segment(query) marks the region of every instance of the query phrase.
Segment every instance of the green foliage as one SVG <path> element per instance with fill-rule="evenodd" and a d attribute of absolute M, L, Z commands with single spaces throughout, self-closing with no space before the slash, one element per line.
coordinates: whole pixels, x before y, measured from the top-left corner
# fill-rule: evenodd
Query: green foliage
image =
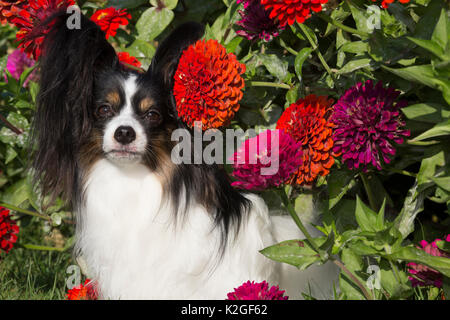
<path fill-rule="evenodd" d="M 232 0 L 194 0 L 110 0 L 102 5 L 127 8 L 133 17 L 131 23 L 110 40 L 118 51 L 126 51 L 140 60 L 144 69 L 149 66 L 159 42 L 175 27 L 185 21 L 195 20 L 206 24 L 205 39 L 216 39 L 246 65 L 246 87 L 240 109 L 232 123 L 232 128 L 274 128 L 281 114 L 288 105 L 309 94 L 327 95 L 337 101 L 349 87 L 371 78 L 401 91 L 401 98 L 409 103 L 402 111 L 412 136 L 396 148 L 396 154 L 392 162 L 383 166 L 383 171 L 353 172 L 337 160 L 329 175 L 320 179 L 310 188 L 292 190 L 289 196 L 301 220 L 314 223 L 313 207 L 322 214 L 322 222 L 315 226 L 324 234 L 314 239 L 294 239 L 270 246 L 260 251 L 269 259 L 293 265 L 302 270 L 329 260 L 344 264 L 339 279 L 339 299 L 440 299 L 441 295 L 450 296 L 450 263 L 448 258 L 432 256 L 415 247 L 422 238 L 430 241 L 450 233 L 450 25 L 448 1 L 436 0 L 412 1 L 408 4 L 393 3 L 388 10 L 380 10 L 380 28 L 370 28 L 374 14 L 366 9 L 373 2 L 368 0 L 339 1 L 336 7 L 311 17 L 304 25 L 293 24 L 270 42 L 247 40 L 237 35 L 240 5 Z M 48 206 L 48 199 L 32 188 L 29 156 L 31 147 L 27 144 L 39 86 L 31 80 L 25 88 L 25 82 L 33 70 L 28 68 L 17 81 L 5 70 L 8 53 L 18 44 L 14 41 L 16 30 L 9 26 L 1 26 L 0 32 L 0 205 L 10 205 L 21 229 L 16 248 L 0 262 L 0 298 L 63 298 L 65 269 L 71 263 L 68 251 L 73 241 L 73 216 L 60 200 Z M 407 267 L 408 262 L 424 264 L 444 274 L 443 288 L 412 288 Z M 260 192 L 271 209 L 280 210 L 285 203 L 274 190 Z M 82 8 L 84 12 L 91 13 L 103 4 L 87 1 Z M 450 253 L 449 243 L 442 241 L 436 244 L 445 252 Z M 62 244 L 48 236 L 56 232 L 62 236 Z M 52 252 L 38 252 L 39 248 Z"/>

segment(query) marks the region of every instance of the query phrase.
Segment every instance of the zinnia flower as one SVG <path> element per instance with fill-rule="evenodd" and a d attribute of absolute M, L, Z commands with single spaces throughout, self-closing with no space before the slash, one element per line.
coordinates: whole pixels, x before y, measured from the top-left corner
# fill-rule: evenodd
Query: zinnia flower
<path fill-rule="evenodd" d="M 90 279 L 86 279 L 84 284 L 85 285 L 81 284 L 73 288 L 68 290 L 67 296 L 67 300 L 96 300 L 98 299 L 98 295 L 94 283 L 92 283 Z"/>
<path fill-rule="evenodd" d="M 333 124 L 329 119 L 331 108 L 333 101 L 324 96 L 310 95 L 290 105 L 283 113 L 277 123 L 277 129 L 283 129 L 297 141 L 301 142 L 303 154 L 302 158 L 303 162 L 289 180 L 289 184 L 306 185 L 311 185 L 319 175 L 324 176 L 329 174 L 329 170 L 334 163 L 334 158 L 335 154 L 332 151 L 333 145 L 332 134 Z"/>
<path fill-rule="evenodd" d="M 14 79 L 19 80 L 23 72 L 28 68 L 34 66 L 35 62 L 34 60 L 28 58 L 27 55 L 20 50 L 14 50 L 8 57 L 6 67 Z M 35 80 L 35 72 L 33 72 L 24 83 L 24 86 L 26 86 L 30 80 Z"/>
<path fill-rule="evenodd" d="M 239 102 L 243 95 L 242 89 L 245 84 L 241 76 L 245 71 L 245 65 L 240 63 L 232 52 L 227 54 L 226 49 L 216 40 L 199 40 L 184 51 L 180 59 L 178 67 L 174 77 L 174 94 L 179 117 L 189 126 L 193 127 L 195 121 L 201 121 L 203 130 L 224 126 L 228 124 L 240 107 Z"/>
<path fill-rule="evenodd" d="M 234 289 L 234 292 L 227 293 L 227 300 L 288 300 L 288 296 L 284 296 L 285 290 L 281 291 L 278 286 L 272 286 L 269 290 L 269 284 L 265 281 L 258 283 L 248 281 L 239 287 Z"/>
<path fill-rule="evenodd" d="M 0 254 L 3 250 L 5 253 L 9 253 L 17 239 L 17 235 L 19 232 L 19 228 L 14 220 L 11 219 L 10 212 L 9 210 L 3 207 L 0 207 Z"/>
<path fill-rule="evenodd" d="M 409 277 L 413 287 L 420 286 L 434 286 L 440 288 L 442 287 L 443 275 L 439 272 L 433 269 L 421 264 L 417 264 L 412 262 L 407 264 L 407 266 L 412 268 L 407 271 L 414 276 Z M 435 239 L 431 244 L 424 240 L 420 242 L 421 247 L 417 247 L 420 249 L 433 256 L 450 258 L 449 254 L 439 249 L 436 244 L 437 241 L 442 241 L 441 239 Z M 450 234 L 446 236 L 445 241 L 450 242 Z"/>
<path fill-rule="evenodd" d="M 391 4 L 396 0 L 383 0 L 382 3 L 382 7 L 386 9 L 388 8 L 390 4 Z M 398 0 L 400 3 L 405 4 L 410 2 L 410 0 Z M 372 0 L 372 2 L 375 2 L 379 0 L 377 0 Z"/>
<path fill-rule="evenodd" d="M 41 47 L 45 36 L 50 31 L 51 23 L 43 25 L 41 23 L 45 21 L 51 16 L 58 11 L 62 10 L 66 11 L 69 6 L 74 5 L 75 1 L 73 0 L 30 0 L 29 5 L 25 10 L 21 10 L 18 16 L 12 19 L 12 23 L 20 29 L 16 34 L 16 38 L 19 42 L 19 48 L 29 56 L 27 57 L 32 57 L 37 61 L 41 53 L 42 49 Z"/>
<path fill-rule="evenodd" d="M 301 164 L 302 160 L 301 143 L 297 143 L 290 135 L 281 130 L 268 130 L 255 137 L 246 140 L 239 149 L 233 156 L 233 164 L 234 170 L 232 174 L 238 181 L 233 182 L 231 185 L 247 189 L 256 189 L 260 190 L 272 187 L 277 187 L 284 183 Z"/>
<path fill-rule="evenodd" d="M 124 25 L 125 27 L 129 23 L 128 19 L 131 19 L 131 15 L 125 11 L 127 9 L 120 9 L 118 10 L 113 7 L 104 9 L 98 10 L 92 15 L 91 20 L 100 26 L 101 30 L 105 32 L 107 40 L 111 36 L 115 36 L 120 25 Z"/>
<path fill-rule="evenodd" d="M 335 144 L 333 151 L 337 153 L 342 153 L 342 159 L 350 169 L 362 167 L 365 172 L 370 164 L 381 171 L 381 162 L 380 157 L 382 157 L 385 163 L 390 163 L 390 158 L 395 152 L 392 142 L 399 144 L 403 143 L 403 137 L 411 135 L 409 130 L 404 130 L 405 123 L 402 119 L 400 109 L 406 105 L 405 100 L 394 104 L 395 99 L 399 96 L 400 92 L 390 88 L 384 89 L 380 81 L 374 88 L 372 80 L 368 80 L 365 84 L 359 83 L 344 94 L 335 105 L 331 120 L 336 126 L 333 136 Z"/>
<path fill-rule="evenodd" d="M 131 65 L 137 67 L 141 67 L 141 63 L 136 57 L 132 56 L 127 52 L 120 52 L 117 54 L 120 62 Z"/>
<path fill-rule="evenodd" d="M 326 4 L 329 0 L 260 0 L 263 5 L 264 5 L 266 10 L 272 9 L 270 16 L 271 19 L 277 18 L 281 26 L 292 25 L 297 21 L 299 23 L 304 23 L 311 15 L 311 10 L 315 12 L 320 12 L 322 9 L 322 4 Z"/>
<path fill-rule="evenodd" d="M 274 37 L 279 36 L 280 26 L 275 21 L 269 17 L 270 11 L 266 11 L 262 5 L 259 0 L 247 0 L 244 4 L 244 10 L 239 10 L 239 13 L 242 19 L 235 24 L 239 25 L 244 29 L 236 31 L 237 34 L 246 38 L 249 40 L 252 40 L 256 38 L 262 39 L 266 41 L 270 41 Z M 238 0 L 238 3 L 242 2 Z"/>
<path fill-rule="evenodd" d="M 8 1 L 0 0 L 0 22 L 3 26 L 7 23 L 12 23 L 12 19 L 19 14 L 21 10 L 26 8 L 28 5 L 28 1 L 22 0 L 10 0 Z"/>

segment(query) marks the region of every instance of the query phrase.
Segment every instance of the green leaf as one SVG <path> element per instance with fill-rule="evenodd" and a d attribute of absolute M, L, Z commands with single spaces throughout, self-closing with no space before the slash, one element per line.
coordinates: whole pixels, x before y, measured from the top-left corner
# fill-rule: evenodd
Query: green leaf
<path fill-rule="evenodd" d="M 304 48 L 297 54 L 294 65 L 295 65 L 295 71 L 300 82 L 302 81 L 302 70 L 303 64 L 308 57 L 309 57 L 313 50 L 312 48 L 307 47 L 305 48 Z"/>
<path fill-rule="evenodd" d="M 330 174 L 327 181 L 329 196 L 329 209 L 333 208 L 342 198 L 347 192 L 349 190 L 355 185 L 354 175 L 350 172 L 341 170 L 342 171 L 335 171 Z"/>
<path fill-rule="evenodd" d="M 14 160 L 17 156 L 18 155 L 14 148 L 8 144 L 6 154 L 5 164 L 7 164 Z"/>
<path fill-rule="evenodd" d="M 447 118 L 450 118 L 450 110 L 446 110 L 442 105 L 431 103 L 420 103 L 418 104 L 411 105 L 402 109 L 402 111 L 408 119 L 425 122 L 434 123 L 438 123 L 442 121 Z"/>
<path fill-rule="evenodd" d="M 171 10 L 175 9 L 178 3 L 178 0 L 150 0 L 150 4 L 151 4 L 155 7 L 159 7 L 159 2 L 161 3 L 163 7 Z"/>
<path fill-rule="evenodd" d="M 150 65 L 152 57 L 153 57 L 156 51 L 155 47 L 149 43 L 145 41 L 138 39 L 136 39 L 127 49 L 126 47 L 126 52 L 135 57 L 142 63 L 143 67 L 144 68 L 146 68 Z"/>
<path fill-rule="evenodd" d="M 386 203 L 386 199 L 385 199 L 378 213 L 376 221 L 376 227 L 378 230 L 382 230 L 386 228 L 385 222 L 384 221 L 385 207 Z"/>
<path fill-rule="evenodd" d="M 372 64 L 372 60 L 368 58 L 357 58 L 355 59 L 350 61 L 341 68 L 337 73 L 339 74 L 343 74 L 350 73 L 363 68 L 370 67 Z"/>
<path fill-rule="evenodd" d="M 447 191 L 450 192 L 450 176 L 446 177 L 431 178 L 438 186 Z"/>
<path fill-rule="evenodd" d="M 404 79 L 425 85 L 435 89 L 439 89 L 439 81 L 436 79 L 431 65 L 420 65 L 416 66 L 412 66 L 404 68 L 396 69 L 383 66 L 383 68 L 396 75 Z"/>
<path fill-rule="evenodd" d="M 21 179 L 8 188 L 7 188 L 2 197 L 2 202 L 3 202 L 19 207 L 28 199 L 28 191 L 29 185 L 28 187 L 27 179 Z"/>
<path fill-rule="evenodd" d="M 416 217 L 419 212 L 423 211 L 423 204 L 425 196 L 424 192 L 418 192 L 419 183 L 416 181 L 412 188 L 408 192 L 408 194 L 404 202 L 403 208 L 398 216 L 394 221 L 394 226 L 402 235 L 405 239 L 414 229 L 414 221 Z"/>
<path fill-rule="evenodd" d="M 432 35 L 432 41 L 438 44 L 442 50 L 446 50 L 446 49 L 448 42 L 449 35 L 447 34 L 448 30 L 447 21 L 448 19 L 446 10 L 442 9 L 441 12 L 440 16 Z"/>
<path fill-rule="evenodd" d="M 432 128 L 428 130 L 420 135 L 411 140 L 415 141 L 420 141 L 431 138 L 450 134 L 450 119 L 436 125 Z"/>
<path fill-rule="evenodd" d="M 343 248 L 341 257 L 342 261 L 348 270 L 353 273 L 358 280 L 363 284 L 365 283 L 365 279 L 363 279 L 360 275 L 364 266 L 364 264 L 361 256 L 357 254 L 353 251 L 347 248 Z M 341 290 L 345 295 L 347 300 L 366 300 L 363 294 L 359 288 L 345 273 L 341 271 L 339 278 L 339 286 Z"/>
<path fill-rule="evenodd" d="M 355 41 L 353 42 L 348 42 L 342 45 L 339 49 L 343 51 L 344 52 L 352 53 L 356 54 L 360 54 L 368 51 L 369 47 L 367 42 L 363 41 Z"/>
<path fill-rule="evenodd" d="M 275 261 L 289 264 L 295 266 L 301 270 L 305 269 L 314 263 L 320 261 L 320 256 L 310 247 L 306 241 L 300 240 L 288 240 L 272 246 L 266 248 L 260 251 L 263 255 L 270 259 Z M 326 241 L 326 237 L 319 238 L 313 239 L 316 245 L 320 246 Z"/>
<path fill-rule="evenodd" d="M 440 272 L 447 277 L 450 277 L 450 259 L 445 257 L 441 257 L 433 256 L 429 254 L 424 251 L 412 246 L 407 246 L 409 247 L 404 247 L 390 255 L 387 255 L 387 258 L 392 259 L 397 259 L 408 262 L 413 262 L 417 263 L 424 264 Z"/>
<path fill-rule="evenodd" d="M 377 214 L 362 202 L 358 195 L 357 197 L 356 204 L 355 216 L 358 224 L 363 231 L 380 231 L 377 227 Z"/>
<path fill-rule="evenodd" d="M 398 273 L 394 272 L 390 263 L 383 258 L 380 264 L 380 283 L 382 287 L 389 295 L 389 299 L 403 299 L 408 298 L 411 294 L 413 289 L 408 284 L 408 274 L 402 270 L 398 270 Z"/>
<path fill-rule="evenodd" d="M 173 19 L 174 15 L 173 11 L 166 8 L 160 9 L 153 7 L 146 10 L 141 16 L 137 22 L 136 27 L 138 34 L 138 39 L 146 41 L 150 41 L 154 39 L 163 32 Z"/>
<path fill-rule="evenodd" d="M 352 3 L 346 2 L 349 6 L 354 20 L 356 24 L 357 29 L 359 30 L 370 34 L 373 30 L 369 27 L 370 23 L 368 23 L 369 15 L 370 13 L 366 10 L 362 8 L 360 8 L 356 6 Z"/>
<path fill-rule="evenodd" d="M 446 252 L 450 253 L 450 243 L 449 241 L 439 240 L 440 241 L 436 241 L 436 244 L 438 248 Z"/>
<path fill-rule="evenodd" d="M 277 78 L 279 81 L 283 81 L 286 77 L 288 72 L 288 62 L 286 61 L 281 60 L 277 55 L 273 54 L 266 55 L 264 54 L 259 54 L 258 57 L 265 67 L 266 67 L 270 74 Z"/>
<path fill-rule="evenodd" d="M 410 37 L 407 37 L 408 41 L 409 40 L 415 44 L 427 50 L 432 53 L 438 57 L 443 58 L 444 56 L 444 51 L 439 45 L 439 44 L 432 40 L 427 40 Z"/>

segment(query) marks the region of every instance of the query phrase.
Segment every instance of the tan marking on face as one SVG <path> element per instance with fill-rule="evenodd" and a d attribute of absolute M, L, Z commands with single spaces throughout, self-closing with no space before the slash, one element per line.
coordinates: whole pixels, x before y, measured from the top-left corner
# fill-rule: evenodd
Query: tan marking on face
<path fill-rule="evenodd" d="M 120 104 L 120 95 L 118 91 L 112 91 L 107 94 L 106 99 L 112 106 L 119 106 Z"/>
<path fill-rule="evenodd" d="M 147 112 L 154 104 L 154 100 L 148 97 L 145 98 L 140 101 L 139 106 L 139 110 L 143 113 Z"/>

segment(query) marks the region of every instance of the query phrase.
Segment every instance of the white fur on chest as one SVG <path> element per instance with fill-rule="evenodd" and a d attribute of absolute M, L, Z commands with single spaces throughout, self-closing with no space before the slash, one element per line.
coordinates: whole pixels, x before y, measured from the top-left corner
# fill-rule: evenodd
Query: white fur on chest
<path fill-rule="evenodd" d="M 165 205 L 161 203 L 163 189 L 160 182 L 145 166 L 139 165 L 120 167 L 106 160 L 100 160 L 92 169 L 85 186 L 85 204 L 80 210 L 82 224 L 78 226 L 77 245 L 86 261 L 91 277 L 98 282 L 103 298 L 122 299 L 226 299 L 226 293 L 248 280 L 262 281 L 263 280 L 274 281 L 274 264 L 257 252 L 275 241 L 272 236 L 270 222 L 265 204 L 256 197 L 249 196 L 253 203 L 253 208 L 248 220 L 244 222 L 236 241 L 229 245 L 222 260 L 217 259 L 220 232 L 218 228 L 214 229 L 210 216 L 203 207 L 195 204 L 188 209 L 185 220 L 179 220 L 175 227 L 170 207 L 170 201 Z M 229 235 L 233 240 L 234 234 Z"/>

